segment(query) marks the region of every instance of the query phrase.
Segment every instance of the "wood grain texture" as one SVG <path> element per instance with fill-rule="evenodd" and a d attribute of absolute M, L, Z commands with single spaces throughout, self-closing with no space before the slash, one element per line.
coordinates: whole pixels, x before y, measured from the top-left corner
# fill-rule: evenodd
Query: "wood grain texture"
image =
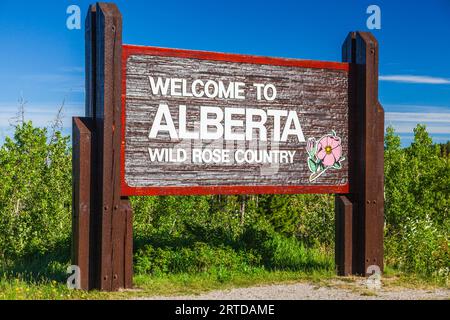
<path fill-rule="evenodd" d="M 344 160 L 342 170 L 329 170 L 314 182 L 309 182 L 310 173 L 307 164 L 306 142 L 299 142 L 292 135 L 286 143 L 273 143 L 239 142 L 239 148 L 245 149 L 292 150 L 296 151 L 293 164 L 266 165 L 256 164 L 232 164 L 152 163 L 148 155 L 148 148 L 166 148 L 191 145 L 200 148 L 222 148 L 233 149 L 238 146 L 228 141 L 179 141 L 171 141 L 168 136 L 160 135 L 155 139 L 149 139 L 148 134 L 159 103 L 165 103 L 169 105 L 176 127 L 178 127 L 178 105 L 187 104 L 188 112 L 187 124 L 190 131 L 199 119 L 199 106 L 238 107 L 295 110 L 299 114 L 301 126 L 306 139 L 313 137 L 318 139 L 333 129 L 342 140 L 343 156 L 348 153 L 348 71 L 340 69 L 328 69 L 275 65 L 266 64 L 262 65 L 202 59 L 136 54 L 127 57 L 123 71 L 127 98 L 122 100 L 126 105 L 124 140 L 125 145 L 124 164 L 124 182 L 131 187 L 160 187 L 245 186 L 345 186 L 348 181 L 348 162 Z M 190 83 L 196 79 L 204 80 L 240 81 L 246 84 L 246 100 L 159 96 L 155 96 L 151 93 L 148 76 L 170 78 L 184 78 Z M 277 87 L 278 95 L 275 101 L 257 101 L 253 83 L 272 83 Z M 272 118 L 269 117 L 266 128 L 273 128 Z"/>
<path fill-rule="evenodd" d="M 89 290 L 90 272 L 90 268 L 92 268 L 90 257 L 90 237 L 91 217 L 90 213 L 91 190 L 90 186 L 91 178 L 91 159 L 92 137 L 92 122 L 90 118 L 82 118 L 74 117 L 72 122 L 73 138 L 72 169 L 73 175 L 72 200 L 72 264 L 77 265 L 80 269 L 80 288 L 84 290 Z"/>
<path fill-rule="evenodd" d="M 353 210 L 352 215 L 346 214 L 345 208 L 341 206 L 336 206 L 336 220 L 342 220 L 343 224 L 352 226 L 352 235 L 347 234 L 344 227 L 337 229 L 336 241 L 336 264 L 342 268 L 351 264 L 351 274 L 368 275 L 368 267 L 374 265 L 379 267 L 383 272 L 383 240 L 384 206 L 384 111 L 378 100 L 378 44 L 372 33 L 362 32 L 351 32 L 343 44 L 343 61 L 350 63 L 349 101 L 350 115 L 349 123 L 350 147 L 349 161 L 353 164 L 349 171 L 349 179 L 350 189 L 347 198 L 351 202 Z M 350 248 L 339 250 L 342 246 L 346 246 L 352 241 L 351 256 L 346 255 Z M 338 201 L 340 196 L 336 195 Z"/>
<path fill-rule="evenodd" d="M 378 42 L 372 34 L 367 32 L 356 32 L 356 63 L 358 67 L 358 80 L 366 86 L 359 96 L 357 102 L 359 106 L 364 108 L 364 166 L 362 167 L 364 180 L 364 192 L 360 194 L 360 203 L 364 206 L 360 212 L 361 235 L 360 246 L 360 274 L 369 276 L 368 267 L 376 264 L 382 272 L 384 267 L 383 255 L 384 198 L 384 111 L 378 100 Z"/>
<path fill-rule="evenodd" d="M 132 287 L 132 211 L 128 198 L 120 196 L 120 175 L 122 107 L 121 103 L 122 89 L 121 75 L 122 45 L 122 17 L 116 5 L 111 3 L 98 3 L 90 6 L 87 14 L 85 38 L 86 42 L 86 99 L 85 118 L 74 118 L 73 127 L 73 234 L 73 262 L 81 267 L 81 289 L 97 289 L 109 291 Z"/>
<path fill-rule="evenodd" d="M 116 5 L 111 3 L 97 3 L 96 16 L 95 45 L 96 49 L 95 68 L 95 102 L 93 110 L 95 117 L 95 166 L 94 191 L 95 203 L 94 210 L 97 217 L 97 228 L 93 231 L 98 245 L 97 251 L 100 261 L 96 264 L 99 269 L 95 278 L 98 282 L 95 286 L 106 291 L 117 290 L 125 286 L 125 271 L 132 266 L 125 266 L 125 242 L 127 223 L 131 223 L 127 218 L 126 213 L 120 209 L 121 200 L 120 189 L 121 103 L 121 73 L 122 41 L 122 17 Z"/>
<path fill-rule="evenodd" d="M 353 274 L 352 266 L 353 268 L 353 205 L 346 195 L 336 195 L 335 198 L 335 262 L 338 276 L 347 276 Z"/>

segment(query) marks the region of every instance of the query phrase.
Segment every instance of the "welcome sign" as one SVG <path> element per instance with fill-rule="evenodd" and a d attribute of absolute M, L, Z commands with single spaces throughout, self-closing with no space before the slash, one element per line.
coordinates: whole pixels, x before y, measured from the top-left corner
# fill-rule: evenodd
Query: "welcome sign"
<path fill-rule="evenodd" d="M 348 165 L 349 63 L 340 63 L 276 58 L 124 45 L 122 51 L 122 129 L 121 186 L 123 195 L 276 193 L 348 193 Z"/>
<path fill-rule="evenodd" d="M 122 45 L 122 17 L 116 5 L 111 3 L 99 3 L 90 6 L 86 20 L 86 116 L 73 118 L 73 222 L 72 243 L 73 263 L 80 267 L 80 288 L 112 291 L 133 286 L 133 211 L 128 195 L 268 194 L 297 193 L 335 193 L 335 252 L 336 270 L 339 275 L 370 275 L 373 270 L 383 270 L 384 180 L 384 111 L 378 100 L 378 42 L 369 32 L 350 32 L 342 45 L 342 63 L 275 58 L 127 45 Z"/>

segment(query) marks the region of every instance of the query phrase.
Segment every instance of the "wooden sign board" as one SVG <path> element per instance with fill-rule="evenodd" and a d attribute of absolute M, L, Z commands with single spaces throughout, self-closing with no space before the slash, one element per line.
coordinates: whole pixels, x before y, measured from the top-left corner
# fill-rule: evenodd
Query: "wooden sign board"
<path fill-rule="evenodd" d="M 124 45 L 122 52 L 122 132 L 121 183 L 122 195 L 293 193 L 348 193 L 348 123 L 349 105 L 348 92 L 349 64 L 343 63 L 287 59 Z"/>

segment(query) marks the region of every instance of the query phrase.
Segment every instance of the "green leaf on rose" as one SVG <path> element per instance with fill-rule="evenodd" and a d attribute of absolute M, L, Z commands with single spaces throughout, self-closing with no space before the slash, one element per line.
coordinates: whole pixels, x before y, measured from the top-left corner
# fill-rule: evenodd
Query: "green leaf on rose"
<path fill-rule="evenodd" d="M 341 169 L 342 167 L 341 163 L 339 162 L 335 162 L 333 166 L 334 169 Z"/>
<path fill-rule="evenodd" d="M 308 166 L 311 172 L 316 172 L 317 168 L 317 164 L 312 158 L 308 158 Z"/>

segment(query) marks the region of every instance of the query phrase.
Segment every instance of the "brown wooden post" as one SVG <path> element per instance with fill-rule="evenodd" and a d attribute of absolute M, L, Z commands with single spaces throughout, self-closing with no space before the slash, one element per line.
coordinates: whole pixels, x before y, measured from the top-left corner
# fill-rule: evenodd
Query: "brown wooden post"
<path fill-rule="evenodd" d="M 338 274 L 344 276 L 351 275 L 353 271 L 352 261 L 353 259 L 353 206 L 349 199 L 344 195 L 336 195 L 335 200 L 335 259 Z"/>
<path fill-rule="evenodd" d="M 95 76 L 96 54 L 96 5 L 90 5 L 88 11 L 85 21 L 85 90 L 85 117 L 95 118 L 94 108 L 95 104 L 95 86 L 96 80 Z"/>
<path fill-rule="evenodd" d="M 90 214 L 89 226 L 84 226 L 82 232 L 74 233 L 74 240 L 82 234 L 88 234 L 89 248 L 89 272 L 88 289 L 99 289 L 107 291 L 117 290 L 121 288 L 130 288 L 132 284 L 132 210 L 127 197 L 121 197 L 120 184 L 121 111 L 121 69 L 122 47 L 122 17 L 115 4 L 107 3 L 98 3 L 89 7 L 86 23 L 86 115 L 92 122 L 92 142 L 90 155 L 79 148 L 75 151 L 74 159 L 90 163 L 90 179 L 80 180 L 80 185 L 78 189 L 74 189 L 74 208 L 79 205 L 77 195 L 81 190 L 90 190 Z M 73 261 L 78 261 L 76 256 Z M 85 228 L 89 228 L 87 233 Z"/>
<path fill-rule="evenodd" d="M 73 122 L 72 126 L 73 130 L 72 139 L 73 146 L 72 161 L 73 178 L 72 209 L 72 263 L 80 267 L 80 288 L 85 290 L 89 289 L 90 249 L 90 236 L 89 232 L 91 224 L 90 221 L 90 212 L 91 190 L 90 186 L 91 178 L 91 158 L 92 136 L 92 123 L 90 118 L 73 118 Z"/>
<path fill-rule="evenodd" d="M 349 172 L 350 194 L 346 196 L 337 195 L 336 203 L 348 200 L 353 206 L 353 215 L 348 214 L 348 206 L 336 204 L 336 221 L 341 225 L 352 225 L 352 233 L 345 228 L 336 228 L 336 262 L 339 274 L 346 274 L 349 265 L 353 266 L 351 274 L 367 275 L 367 268 L 371 265 L 376 265 L 383 271 L 383 236 L 384 214 L 384 111 L 378 101 L 378 44 L 372 33 L 362 32 L 351 32 L 343 44 L 343 61 L 351 63 L 349 78 Z M 350 248 L 348 238 L 352 237 L 352 248 Z M 346 254 L 349 250 L 353 251 L 351 255 Z"/>

